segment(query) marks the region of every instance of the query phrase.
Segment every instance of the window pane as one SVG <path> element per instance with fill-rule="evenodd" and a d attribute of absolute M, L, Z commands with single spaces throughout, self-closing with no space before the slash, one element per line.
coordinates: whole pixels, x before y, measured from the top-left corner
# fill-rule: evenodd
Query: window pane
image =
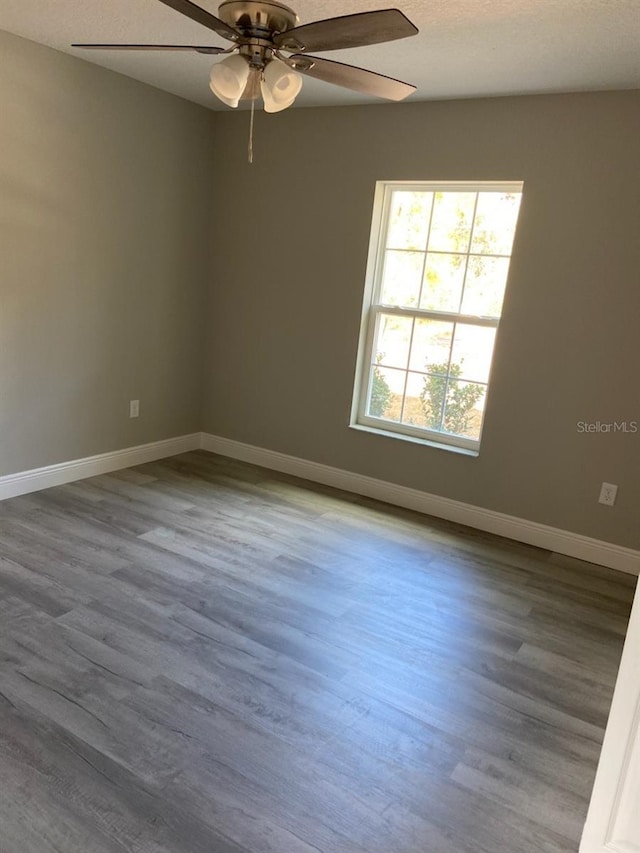
<path fill-rule="evenodd" d="M 520 204 L 521 195 L 513 193 L 479 192 L 471 249 L 472 253 L 484 253 L 506 255 L 510 256 Z"/>
<path fill-rule="evenodd" d="M 425 273 L 420 303 L 420 308 L 427 310 L 454 312 L 459 311 L 466 265 L 466 255 L 458 254 L 450 254 L 428 253 L 425 269 Z"/>
<path fill-rule="evenodd" d="M 367 405 L 367 415 L 374 417 L 378 417 L 394 421 L 400 421 L 406 373 L 402 371 L 373 364 L 371 370 L 369 389 L 369 397 Z"/>
<path fill-rule="evenodd" d="M 416 319 L 415 323 L 409 368 L 415 371 L 442 373 L 447 373 L 454 324 L 435 320 Z"/>
<path fill-rule="evenodd" d="M 496 330 L 492 328 L 487 328 L 460 323 L 456 327 L 452 352 L 451 364 L 460 366 L 460 378 L 488 383 Z"/>
<path fill-rule="evenodd" d="M 470 256 L 468 265 L 461 311 L 462 313 L 477 316 L 500 317 L 509 267 L 509 258 L 497 258 L 477 256 Z"/>
<path fill-rule="evenodd" d="M 424 374 L 408 373 L 406 392 L 402 421 L 404 424 L 431 429 L 440 429 L 440 411 L 433 413 L 431 399 L 426 389 L 428 384 L 428 377 Z M 439 377 L 434 381 L 443 383 L 447 380 L 443 377 Z"/>
<path fill-rule="evenodd" d="M 393 249 L 412 249 L 425 250 L 434 193 L 394 191 L 392 195 L 389 217 L 386 247 Z"/>
<path fill-rule="evenodd" d="M 479 441 L 495 341 L 507 281 L 511 253 L 522 193 L 519 182 L 487 184 L 381 182 L 384 187 L 384 205 L 377 209 L 382 218 L 374 223 L 370 257 L 374 266 L 368 268 L 368 282 L 373 299 L 366 315 L 375 325 L 362 331 L 370 351 L 359 353 L 367 395 L 364 415 L 394 423 L 388 432 L 411 435 L 443 433 L 443 443 L 467 447 Z"/>
<path fill-rule="evenodd" d="M 388 250 L 385 252 L 381 300 L 383 304 L 407 307 L 417 307 L 423 270 L 424 258 L 424 253 Z"/>
<path fill-rule="evenodd" d="M 406 369 L 409 357 L 409 352 L 413 319 L 391 315 L 383 314 L 379 316 L 378 335 L 375 354 L 377 363 L 382 365 Z"/>
<path fill-rule="evenodd" d="M 484 385 L 457 380 L 453 378 L 457 373 L 452 366 L 451 376 L 447 391 L 443 425 L 443 430 L 450 433 L 474 439 L 479 439 L 482 421 L 486 388 Z"/>
<path fill-rule="evenodd" d="M 424 415 L 424 426 L 430 429 L 440 431 L 442 430 L 442 421 L 443 407 L 447 384 L 447 376 L 428 374 L 422 376 L 422 384 L 420 390 L 420 398 Z"/>
<path fill-rule="evenodd" d="M 468 252 L 476 197 L 477 193 L 469 192 L 436 192 L 435 197 L 431 228 L 429 236 L 429 249 L 446 252 Z"/>

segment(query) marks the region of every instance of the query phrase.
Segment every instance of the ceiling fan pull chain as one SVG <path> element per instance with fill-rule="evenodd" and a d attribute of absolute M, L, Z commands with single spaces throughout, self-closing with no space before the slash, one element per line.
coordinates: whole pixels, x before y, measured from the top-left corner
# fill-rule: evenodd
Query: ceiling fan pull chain
<path fill-rule="evenodd" d="M 255 103 L 255 99 L 252 99 L 251 103 L 250 122 L 249 136 L 248 147 L 248 163 L 251 164 L 253 163 L 253 141 L 254 123 Z"/>

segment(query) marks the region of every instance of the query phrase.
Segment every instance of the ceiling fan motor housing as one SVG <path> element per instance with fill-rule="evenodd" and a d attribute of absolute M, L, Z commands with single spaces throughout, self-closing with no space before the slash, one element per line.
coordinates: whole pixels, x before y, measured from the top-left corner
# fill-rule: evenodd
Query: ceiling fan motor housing
<path fill-rule="evenodd" d="M 296 26 L 299 22 L 298 17 L 294 11 L 285 5 L 275 2 L 262 2 L 262 0 L 227 0 L 220 5 L 218 12 L 220 19 L 233 28 L 241 31 L 244 37 L 263 39 L 268 39 L 277 33 L 286 31 Z"/>

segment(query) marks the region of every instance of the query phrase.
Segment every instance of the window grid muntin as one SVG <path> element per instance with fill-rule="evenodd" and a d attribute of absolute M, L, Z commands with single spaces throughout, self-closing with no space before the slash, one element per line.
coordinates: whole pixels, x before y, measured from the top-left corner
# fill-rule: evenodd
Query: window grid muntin
<path fill-rule="evenodd" d="M 423 257 L 422 270 L 417 302 L 417 307 L 421 306 L 428 254 L 428 249 L 431 232 L 436 195 L 436 193 L 432 191 L 432 196 L 431 207 L 429 215 L 429 221 L 426 236 L 426 240 L 423 253 Z M 392 192 L 390 196 L 394 196 Z"/>
<path fill-rule="evenodd" d="M 407 389 L 410 372 L 409 368 L 411 360 L 411 356 L 415 326 L 415 318 L 412 319 L 411 330 L 409 340 L 409 345 L 407 353 L 407 360 L 405 372 L 405 378 L 403 390 L 403 396 L 402 401 L 399 422 L 403 423 L 407 396 Z"/>
<path fill-rule="evenodd" d="M 469 264 L 470 250 L 473 243 L 473 237 L 478 204 L 479 192 L 476 191 L 475 196 L 472 220 L 469 232 L 469 238 L 465 255 L 465 267 L 458 309 L 458 313 L 460 313 L 464 302 L 464 298 L 467 281 L 467 276 L 469 269 Z M 448 387 L 448 380 L 447 382 L 447 389 Z"/>

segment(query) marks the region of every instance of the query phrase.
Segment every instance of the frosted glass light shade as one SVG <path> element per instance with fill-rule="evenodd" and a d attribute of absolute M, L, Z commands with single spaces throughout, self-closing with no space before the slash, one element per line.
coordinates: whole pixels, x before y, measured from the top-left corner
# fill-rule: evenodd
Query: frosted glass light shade
<path fill-rule="evenodd" d="M 285 109 L 286 109 L 294 104 L 295 98 L 281 103 L 277 103 L 267 98 L 266 99 L 263 93 L 264 111 L 268 113 L 276 113 Z"/>
<path fill-rule="evenodd" d="M 302 88 L 302 76 L 278 59 L 272 59 L 267 65 L 263 73 L 263 78 L 261 82 L 261 89 L 265 112 L 274 113 L 287 108 L 291 106 Z"/>
<path fill-rule="evenodd" d="M 210 76 L 210 89 L 221 101 L 232 107 L 237 107 L 246 85 L 249 74 L 249 65 L 246 59 L 238 54 L 234 54 L 213 66 Z"/>

